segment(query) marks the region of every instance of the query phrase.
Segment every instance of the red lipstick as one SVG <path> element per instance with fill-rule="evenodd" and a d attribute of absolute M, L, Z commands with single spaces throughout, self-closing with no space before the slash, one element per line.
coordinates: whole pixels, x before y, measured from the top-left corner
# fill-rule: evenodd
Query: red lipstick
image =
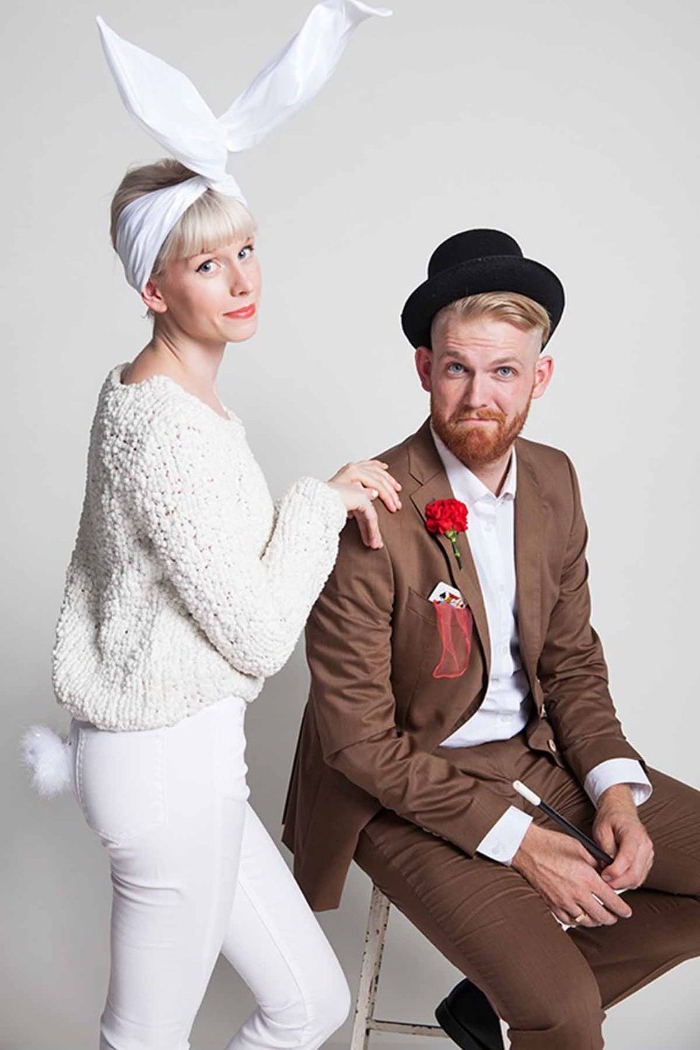
<path fill-rule="evenodd" d="M 253 303 L 239 310 L 226 313 L 225 316 L 238 319 L 245 319 L 250 318 L 255 315 L 257 308 L 255 303 Z"/>

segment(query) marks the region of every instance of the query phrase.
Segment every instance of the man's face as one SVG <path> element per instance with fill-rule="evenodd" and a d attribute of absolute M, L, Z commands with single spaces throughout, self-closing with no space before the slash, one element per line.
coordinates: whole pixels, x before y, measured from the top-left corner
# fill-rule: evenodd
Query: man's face
<path fill-rule="evenodd" d="M 431 417 L 434 428 L 447 447 L 471 470 L 496 462 L 508 453 L 513 442 L 524 426 L 531 400 L 543 394 L 551 376 L 553 364 L 550 357 L 540 357 L 541 333 L 539 329 L 523 331 L 504 321 L 485 315 L 465 320 L 457 316 L 444 318 L 433 327 L 432 350 L 422 347 L 416 351 L 416 365 L 423 388 L 431 393 Z"/>

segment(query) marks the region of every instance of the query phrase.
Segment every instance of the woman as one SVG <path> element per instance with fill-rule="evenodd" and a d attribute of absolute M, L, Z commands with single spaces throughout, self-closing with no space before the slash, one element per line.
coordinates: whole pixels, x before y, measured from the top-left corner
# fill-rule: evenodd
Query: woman
<path fill-rule="evenodd" d="M 153 319 L 153 337 L 131 363 L 113 368 L 102 389 L 91 433 L 86 493 L 78 537 L 68 572 L 54 655 L 56 697 L 73 716 L 70 733 L 75 791 L 89 825 L 108 850 L 113 886 L 111 983 L 101 1025 L 101 1050 L 183 1050 L 220 950 L 251 987 L 259 1006 L 229 1044 L 229 1050 L 318 1047 L 343 1022 L 348 1009 L 348 988 L 336 959 L 279 854 L 246 800 L 244 713 L 268 677 L 284 665 L 335 559 L 339 533 L 349 515 L 356 517 L 367 545 L 381 545 L 372 499 L 380 497 L 391 511 L 399 508 L 398 485 L 376 460 L 345 466 L 327 483 L 302 477 L 275 508 L 261 472 L 248 448 L 242 424 L 217 398 L 216 379 L 226 345 L 248 339 L 256 332 L 261 286 L 253 222 L 239 195 L 215 189 L 216 179 L 169 159 L 126 174 L 112 205 L 112 240 Z"/>

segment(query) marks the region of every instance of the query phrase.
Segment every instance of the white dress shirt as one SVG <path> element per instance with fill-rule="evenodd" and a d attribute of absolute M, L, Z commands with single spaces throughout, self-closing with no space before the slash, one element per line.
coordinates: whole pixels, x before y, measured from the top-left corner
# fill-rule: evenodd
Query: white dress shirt
<path fill-rule="evenodd" d="M 468 509 L 468 539 L 483 597 L 490 634 L 491 668 L 488 688 L 481 706 L 470 719 L 441 744 L 445 747 L 463 747 L 512 738 L 526 727 L 532 708 L 528 681 L 521 662 L 518 631 L 514 536 L 514 512 L 517 482 L 517 460 L 513 450 L 508 473 L 499 496 L 495 496 L 445 445 L 433 430 L 433 438 L 447 474 L 454 497 L 465 503 Z M 601 762 L 586 777 L 584 788 L 595 806 L 606 788 L 619 783 L 629 783 L 637 806 L 651 795 L 651 786 L 639 762 L 624 757 Z M 494 860 L 510 864 L 533 818 L 512 805 L 479 843 L 478 851 Z"/>

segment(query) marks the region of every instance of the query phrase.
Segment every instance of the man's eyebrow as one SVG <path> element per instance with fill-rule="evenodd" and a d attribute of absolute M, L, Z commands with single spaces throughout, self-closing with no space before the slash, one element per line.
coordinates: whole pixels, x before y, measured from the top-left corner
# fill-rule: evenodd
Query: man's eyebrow
<path fill-rule="evenodd" d="M 511 354 L 498 358 L 493 361 L 489 362 L 489 367 L 501 367 L 505 365 L 515 365 L 522 366 L 522 361 L 515 355 Z M 443 358 L 449 358 L 457 360 L 461 363 L 465 363 L 465 353 L 459 349 L 455 348 L 446 348 L 443 353 Z"/>

